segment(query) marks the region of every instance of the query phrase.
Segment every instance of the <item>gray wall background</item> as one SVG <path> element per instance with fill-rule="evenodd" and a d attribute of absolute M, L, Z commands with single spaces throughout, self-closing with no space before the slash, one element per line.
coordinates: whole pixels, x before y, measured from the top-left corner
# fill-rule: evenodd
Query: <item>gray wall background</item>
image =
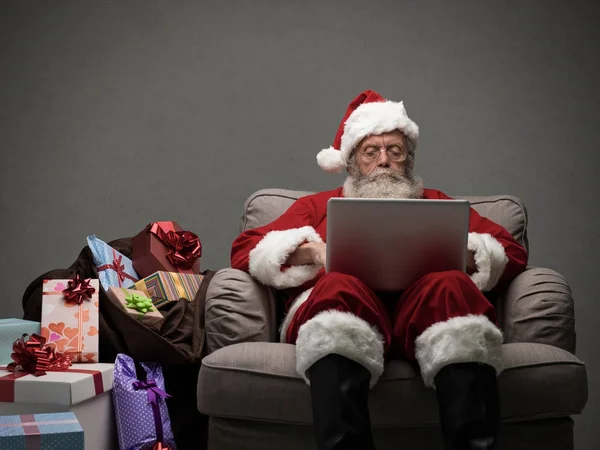
<path fill-rule="evenodd" d="M 595 2 L 359 1 L 315 2 L 251 1 L 145 1 L 1 2 L 0 7 L 0 176 L 2 317 L 21 316 L 20 298 L 28 282 L 46 270 L 70 265 L 92 232 L 105 241 L 134 235 L 151 220 L 174 220 L 199 234 L 204 246 L 203 269 L 228 266 L 229 248 L 237 233 L 242 203 L 255 190 L 268 187 L 314 190 L 334 188 L 343 177 L 322 173 L 316 164 L 315 153 L 330 145 L 348 102 L 363 89 L 373 89 L 394 100 L 404 100 L 410 116 L 421 126 L 422 139 L 417 155 L 417 169 L 428 185 L 453 195 L 510 193 L 523 199 L 530 214 L 531 263 L 559 270 L 570 280 L 576 303 L 578 354 L 588 364 L 591 397 L 584 415 L 576 419 L 577 449 L 590 449 L 598 446 L 599 364 L 595 358 L 598 339 L 598 202 L 599 66 L 600 35 Z"/>

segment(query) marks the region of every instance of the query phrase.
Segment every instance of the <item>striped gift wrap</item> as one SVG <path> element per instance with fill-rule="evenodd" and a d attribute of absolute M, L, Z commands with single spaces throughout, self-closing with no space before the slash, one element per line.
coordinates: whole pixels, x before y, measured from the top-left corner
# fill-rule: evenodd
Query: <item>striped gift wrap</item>
<path fill-rule="evenodd" d="M 199 289 L 204 275 L 158 271 L 151 275 L 142 279 L 135 283 L 134 289 L 144 292 L 148 297 L 152 298 L 154 304 L 158 309 L 170 301 L 176 301 L 182 298 L 192 301 Z"/>

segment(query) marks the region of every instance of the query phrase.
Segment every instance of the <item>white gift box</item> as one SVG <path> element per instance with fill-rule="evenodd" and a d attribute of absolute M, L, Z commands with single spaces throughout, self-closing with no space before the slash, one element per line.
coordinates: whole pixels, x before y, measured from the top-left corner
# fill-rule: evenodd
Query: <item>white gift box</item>
<path fill-rule="evenodd" d="M 14 373 L 7 371 L 5 366 L 0 367 L 0 415 L 11 415 L 65 412 L 74 412 L 84 431 L 86 450 L 114 450 L 118 449 L 112 402 L 113 364 L 100 363 L 74 364 L 65 372 L 49 372 L 39 377 L 21 372 Z"/>

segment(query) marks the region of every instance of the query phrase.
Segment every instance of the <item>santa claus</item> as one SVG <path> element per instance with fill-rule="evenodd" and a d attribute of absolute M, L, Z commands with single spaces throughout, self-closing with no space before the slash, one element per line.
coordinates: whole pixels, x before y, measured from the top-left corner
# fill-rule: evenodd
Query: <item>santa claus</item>
<path fill-rule="evenodd" d="M 244 232 L 233 243 L 231 258 L 232 267 L 245 271 L 261 283 L 281 290 L 289 299 L 280 333 L 281 341 L 296 345 L 297 372 L 310 385 L 316 438 L 319 449 L 373 449 L 368 403 L 368 390 L 377 383 L 386 361 L 392 358 L 405 358 L 418 364 L 424 384 L 436 390 L 443 436 L 447 449 L 494 449 L 499 422 L 499 402 L 496 377 L 502 370 L 501 348 L 503 336 L 498 326 L 494 308 L 483 293 L 500 289 L 526 268 L 527 253 L 504 228 L 471 210 L 468 239 L 469 261 L 466 270 L 429 273 L 405 290 L 394 294 L 373 292 L 361 279 L 340 273 L 325 273 L 327 202 L 333 197 L 450 199 L 440 191 L 424 188 L 420 178 L 412 174 L 419 128 L 408 116 L 403 103 L 386 100 L 374 91 L 364 91 L 349 104 L 332 146 L 318 153 L 317 162 L 322 169 L 331 172 L 347 171 L 348 175 L 343 187 L 300 198 L 281 216 L 267 225 Z"/>

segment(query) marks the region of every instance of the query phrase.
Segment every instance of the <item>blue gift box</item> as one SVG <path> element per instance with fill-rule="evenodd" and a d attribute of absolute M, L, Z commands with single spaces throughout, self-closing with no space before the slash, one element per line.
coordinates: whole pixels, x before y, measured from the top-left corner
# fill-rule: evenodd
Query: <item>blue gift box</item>
<path fill-rule="evenodd" d="M 133 267 L 131 259 L 125 256 L 94 235 L 87 236 L 87 243 L 92 253 L 94 263 L 96 267 L 101 285 L 106 291 L 111 287 L 131 287 L 135 282 L 139 280 L 139 276 Z"/>
<path fill-rule="evenodd" d="M 7 319 L 0 319 L 0 365 L 6 365 L 12 362 L 12 344 L 24 334 L 29 334 L 40 333 L 40 323 L 36 322 L 13 318 L 9 318 Z"/>
<path fill-rule="evenodd" d="M 69 411 L 64 413 L 28 414 L 20 415 L 0 416 L 0 449 L 27 450 L 34 448 L 41 450 L 84 450 L 84 433 L 75 415 Z"/>

